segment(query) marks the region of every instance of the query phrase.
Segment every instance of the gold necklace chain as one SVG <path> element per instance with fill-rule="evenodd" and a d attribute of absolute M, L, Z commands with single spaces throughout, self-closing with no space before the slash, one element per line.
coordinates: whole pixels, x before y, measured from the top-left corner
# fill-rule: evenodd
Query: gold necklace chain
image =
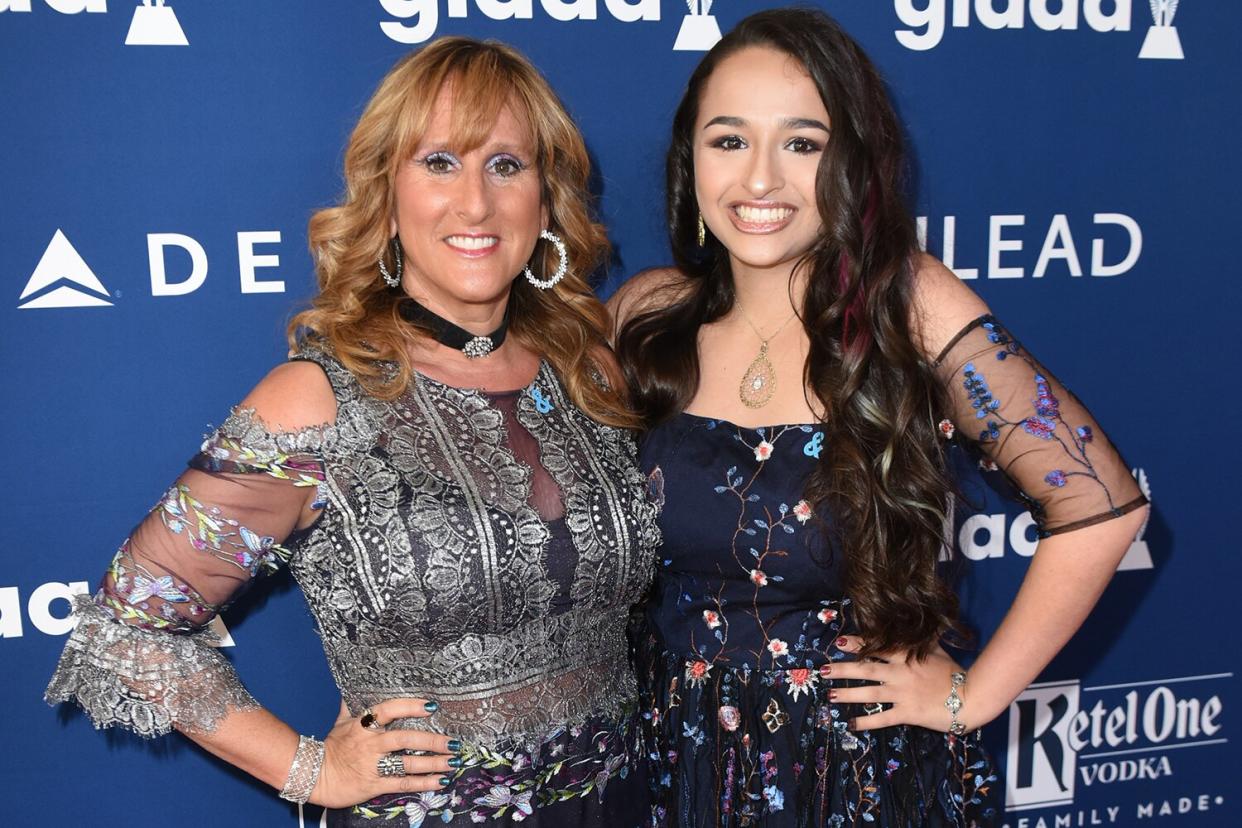
<path fill-rule="evenodd" d="M 797 315 L 796 309 L 772 334 L 765 338 L 746 313 L 740 306 L 736 306 L 743 318 L 756 334 L 761 343 L 759 351 L 744 373 L 739 386 L 739 400 L 749 408 L 756 409 L 763 407 L 772 399 L 776 389 L 776 374 L 775 367 L 767 357 L 769 342 L 777 336 Z"/>
<path fill-rule="evenodd" d="M 763 344 L 766 344 L 776 337 L 793 319 L 797 317 L 797 312 L 795 311 L 770 335 L 766 339 L 740 305 L 735 305 L 743 318 Z"/>

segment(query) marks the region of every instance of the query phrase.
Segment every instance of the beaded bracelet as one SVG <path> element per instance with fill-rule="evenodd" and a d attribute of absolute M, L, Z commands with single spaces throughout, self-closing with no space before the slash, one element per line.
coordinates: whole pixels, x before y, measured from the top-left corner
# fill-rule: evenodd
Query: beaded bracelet
<path fill-rule="evenodd" d="M 305 803 L 309 798 L 319 777 L 325 754 L 324 743 L 310 736 L 300 736 L 298 745 L 283 788 L 279 794 L 282 799 L 301 804 Z"/>

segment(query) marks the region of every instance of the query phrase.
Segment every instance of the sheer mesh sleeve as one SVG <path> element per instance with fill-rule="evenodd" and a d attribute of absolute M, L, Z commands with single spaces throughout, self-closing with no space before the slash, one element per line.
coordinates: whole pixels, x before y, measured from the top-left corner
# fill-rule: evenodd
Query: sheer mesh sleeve
<path fill-rule="evenodd" d="M 1042 538 L 1116 518 L 1147 503 L 1123 459 L 1083 404 L 1038 363 L 994 317 L 987 315 L 973 321 L 950 341 L 937 360 L 937 370 L 949 393 L 952 421 L 940 424 L 947 435 L 955 430 L 978 443 L 990 460 L 1005 471 L 1029 506 Z"/>
<path fill-rule="evenodd" d="M 319 455 L 324 429 L 274 435 L 264 430 L 250 411 L 236 412 L 204 442 L 181 475 L 117 551 L 95 595 L 77 599 L 78 625 L 68 640 L 45 696 L 50 703 L 75 700 L 100 728 L 119 724 L 149 738 L 176 728 L 209 731 L 231 710 L 257 707 L 226 660 L 212 645 L 218 642 L 206 626 L 256 576 L 277 569 L 290 555 L 281 542 L 294 530 L 306 501 L 307 487 L 323 487 L 324 471 Z M 323 508 L 323 488 L 318 489 L 314 507 Z"/>

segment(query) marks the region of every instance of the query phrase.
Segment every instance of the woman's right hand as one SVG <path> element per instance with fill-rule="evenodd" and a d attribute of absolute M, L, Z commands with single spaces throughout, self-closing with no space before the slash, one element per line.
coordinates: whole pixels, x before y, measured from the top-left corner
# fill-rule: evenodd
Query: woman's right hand
<path fill-rule="evenodd" d="M 370 709 L 380 728 L 372 729 L 362 726 L 361 717 L 353 717 L 344 706 L 332 730 L 324 740 L 325 752 L 322 768 L 310 799 L 312 803 L 331 808 L 350 807 L 384 794 L 440 790 L 454 769 L 453 762 L 461 744 L 445 735 L 405 729 L 386 730 L 383 726 L 397 719 L 428 717 L 437 709 L 435 703 L 420 699 L 391 699 L 375 705 Z M 416 750 L 428 754 L 402 757 L 407 776 L 380 776 L 377 763 L 384 755 L 402 750 Z"/>

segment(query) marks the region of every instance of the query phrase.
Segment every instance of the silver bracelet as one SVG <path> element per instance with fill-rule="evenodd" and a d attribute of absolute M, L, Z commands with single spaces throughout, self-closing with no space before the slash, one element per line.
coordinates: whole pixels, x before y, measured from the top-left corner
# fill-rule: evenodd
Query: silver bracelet
<path fill-rule="evenodd" d="M 279 794 L 282 799 L 301 804 L 308 801 L 319 777 L 325 754 L 324 743 L 310 736 L 300 736 L 298 745 L 283 788 Z"/>
<path fill-rule="evenodd" d="M 963 736 L 968 728 L 959 720 L 958 715 L 963 705 L 963 701 L 958 691 L 966 682 L 966 674 L 960 671 L 951 673 L 951 689 L 944 705 L 951 715 L 951 723 L 947 732 L 955 736 Z"/>

